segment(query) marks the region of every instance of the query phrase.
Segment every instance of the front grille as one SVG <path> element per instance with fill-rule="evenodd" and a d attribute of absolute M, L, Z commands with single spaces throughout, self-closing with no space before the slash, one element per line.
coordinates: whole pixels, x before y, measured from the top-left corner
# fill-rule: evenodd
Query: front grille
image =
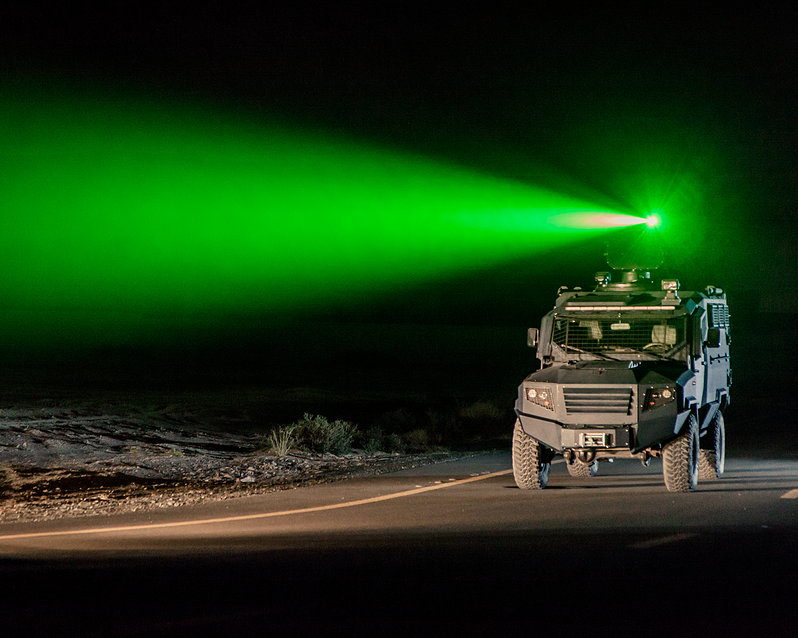
<path fill-rule="evenodd" d="M 567 414 L 607 413 L 630 415 L 632 401 L 632 389 L 628 387 L 613 388 L 603 387 L 565 387 L 563 390 L 566 409 Z"/>

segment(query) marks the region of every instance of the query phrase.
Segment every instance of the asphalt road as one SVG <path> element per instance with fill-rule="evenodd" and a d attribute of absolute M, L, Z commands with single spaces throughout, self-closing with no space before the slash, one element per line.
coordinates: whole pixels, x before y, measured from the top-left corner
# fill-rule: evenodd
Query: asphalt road
<path fill-rule="evenodd" d="M 141 515 L 0 526 L 0 563 L 3 636 L 185 636 L 238 634 L 300 636 L 324 633 L 352 635 L 532 635 L 544 631 L 552 635 L 733 636 L 795 636 L 798 623 L 798 461 L 728 459 L 726 476 L 718 482 L 702 482 L 692 495 L 666 492 L 658 462 L 647 469 L 632 460 L 601 465 L 597 478 L 572 479 L 560 462 L 554 468 L 547 490 L 527 493 L 514 487 L 508 453 L 496 453 L 409 471 Z"/>

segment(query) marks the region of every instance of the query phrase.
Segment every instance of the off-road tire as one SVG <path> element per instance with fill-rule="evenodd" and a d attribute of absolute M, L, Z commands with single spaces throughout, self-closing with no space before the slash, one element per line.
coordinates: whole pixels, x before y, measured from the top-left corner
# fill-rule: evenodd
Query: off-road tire
<path fill-rule="evenodd" d="M 598 471 L 598 461 L 594 461 L 590 463 L 584 463 L 576 459 L 571 463 L 567 463 L 567 468 L 569 473 L 572 477 L 583 478 L 594 477 Z"/>
<path fill-rule="evenodd" d="M 684 427 L 683 433 L 669 443 L 665 445 L 662 452 L 664 481 L 667 489 L 672 492 L 690 492 L 695 490 L 699 476 L 699 434 L 697 422 L 694 415 L 690 415 Z"/>
<path fill-rule="evenodd" d="M 545 488 L 548 481 L 551 468 L 550 458 L 544 461 L 549 455 L 543 446 L 535 439 L 525 433 L 518 419 L 515 424 L 512 447 L 513 472 L 516 483 L 519 488 L 527 490 L 539 490 Z"/>
<path fill-rule="evenodd" d="M 714 418 L 712 424 L 702 440 L 702 447 L 704 448 L 699 450 L 699 480 L 713 480 L 721 478 L 724 472 L 725 466 L 725 425 L 722 413 L 719 411 Z"/>

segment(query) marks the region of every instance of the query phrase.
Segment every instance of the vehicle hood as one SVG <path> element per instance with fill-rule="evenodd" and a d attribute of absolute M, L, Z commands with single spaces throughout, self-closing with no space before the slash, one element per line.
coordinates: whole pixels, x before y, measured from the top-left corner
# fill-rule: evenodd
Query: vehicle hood
<path fill-rule="evenodd" d="M 693 376 L 685 364 L 669 361 L 639 362 L 619 361 L 588 361 L 568 365 L 546 368 L 530 375 L 526 380 L 531 381 L 558 384 L 631 384 L 657 385 L 675 383 L 683 385 L 686 379 Z"/>

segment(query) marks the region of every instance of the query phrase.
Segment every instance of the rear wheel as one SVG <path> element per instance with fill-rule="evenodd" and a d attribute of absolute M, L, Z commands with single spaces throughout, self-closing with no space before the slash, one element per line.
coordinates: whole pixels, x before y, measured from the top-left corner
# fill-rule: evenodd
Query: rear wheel
<path fill-rule="evenodd" d="M 722 413 L 719 410 L 702 442 L 703 449 L 699 449 L 699 479 L 704 480 L 710 480 L 719 479 L 723 474 L 725 467 L 725 425 Z"/>
<path fill-rule="evenodd" d="M 598 470 L 598 461 L 594 461 L 590 463 L 585 463 L 575 458 L 572 463 L 567 463 L 567 467 L 569 474 L 573 477 L 583 478 L 595 476 Z"/>
<path fill-rule="evenodd" d="M 697 421 L 691 413 L 681 435 L 666 445 L 662 449 L 663 469 L 666 488 L 673 492 L 689 492 L 695 490 L 698 481 L 699 467 L 699 435 Z"/>
<path fill-rule="evenodd" d="M 514 478 L 519 488 L 527 490 L 537 490 L 545 488 L 548 480 L 551 468 L 551 462 L 550 453 L 535 439 L 525 433 L 518 419 L 516 420 L 513 437 L 512 452 Z"/>

